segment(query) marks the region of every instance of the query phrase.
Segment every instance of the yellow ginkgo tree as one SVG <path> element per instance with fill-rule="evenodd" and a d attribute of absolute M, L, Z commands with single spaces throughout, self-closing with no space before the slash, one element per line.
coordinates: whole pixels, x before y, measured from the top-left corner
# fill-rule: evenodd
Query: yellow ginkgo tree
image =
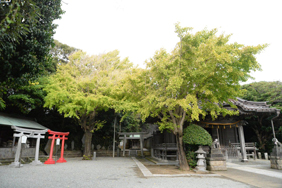
<path fill-rule="evenodd" d="M 119 104 L 119 98 L 114 95 L 114 90 L 117 86 L 119 81 L 132 65 L 127 58 L 121 61 L 117 50 L 105 54 L 89 56 L 85 52 L 79 51 L 69 56 L 69 62 L 65 64 L 60 65 L 56 73 L 48 78 L 48 83 L 44 89 L 47 93 L 44 106 L 50 108 L 50 109 L 55 108 L 66 117 L 72 117 L 78 119 L 79 123 L 85 134 L 85 142 L 84 159 L 89 159 L 91 155 L 91 149 L 92 133 L 96 130 L 102 127 L 104 122 L 98 121 L 95 118 L 98 112 L 111 108 L 115 109 L 116 106 L 118 111 L 122 111 L 124 103 Z"/>
<path fill-rule="evenodd" d="M 215 119 L 219 114 L 226 115 L 237 115 L 238 111 L 230 111 L 224 108 L 222 104 L 225 102 L 235 107 L 229 100 L 234 99 L 241 94 L 240 83 L 250 78 L 250 72 L 259 70 L 260 66 L 256 60 L 255 55 L 265 48 L 266 45 L 250 46 L 246 46 L 236 43 L 229 43 L 230 35 L 218 35 L 216 29 L 210 30 L 203 30 L 193 34 L 190 28 L 183 28 L 176 24 L 176 32 L 180 40 L 173 51 L 169 53 L 162 49 L 156 52 L 154 56 L 146 62 L 147 66 L 146 70 L 141 71 L 133 77 L 129 77 L 128 80 L 132 85 L 132 90 L 139 95 L 137 102 L 139 106 L 139 111 L 144 121 L 148 116 L 159 117 L 159 130 L 169 129 L 176 137 L 180 165 L 180 169 L 185 170 L 189 169 L 183 148 L 183 128 L 184 122 L 198 121 L 202 118 L 209 114 Z"/>

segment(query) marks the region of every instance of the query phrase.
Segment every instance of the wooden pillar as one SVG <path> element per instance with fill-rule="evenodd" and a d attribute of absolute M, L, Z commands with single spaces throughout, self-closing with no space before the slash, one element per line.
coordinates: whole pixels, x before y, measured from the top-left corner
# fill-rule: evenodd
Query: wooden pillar
<path fill-rule="evenodd" d="M 245 141 L 243 127 L 242 125 L 239 125 L 238 129 L 240 142 L 241 152 L 242 158 L 242 162 L 246 162 L 248 161 L 246 151 L 245 145 Z"/>

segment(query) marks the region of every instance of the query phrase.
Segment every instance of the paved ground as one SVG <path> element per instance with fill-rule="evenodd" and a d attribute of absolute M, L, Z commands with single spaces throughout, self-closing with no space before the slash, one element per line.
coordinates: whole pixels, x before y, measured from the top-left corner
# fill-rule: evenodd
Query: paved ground
<path fill-rule="evenodd" d="M 251 185 L 258 187 L 267 188 L 281 188 L 282 186 L 282 170 L 272 169 L 270 167 L 270 161 L 264 160 L 249 160 L 249 162 L 247 162 L 243 163 L 238 161 L 234 162 L 228 162 L 227 165 L 228 170 L 226 171 L 221 171 L 215 173 L 234 180 L 235 180 Z"/>
<path fill-rule="evenodd" d="M 207 187 L 234 188 L 249 188 L 254 186 L 239 182 L 223 176 L 215 176 L 211 177 L 205 176 L 197 177 L 193 176 L 179 177 L 174 177 L 168 176 L 164 177 L 144 176 L 135 160 L 131 158 L 119 158 L 101 157 L 94 161 L 84 161 L 79 158 L 66 159 L 69 162 L 60 164 L 36 166 L 25 165 L 21 168 L 12 168 L 8 166 L 0 166 L 0 188 L 21 187 L 21 188 L 30 187 L 96 187 L 106 188 L 111 187 L 123 187 L 127 188 L 142 187 L 159 187 L 163 188 L 168 187 L 175 187 L 180 188 L 184 187 L 203 188 Z"/>
<path fill-rule="evenodd" d="M 264 160 L 250 160 L 244 163 L 237 161 L 227 162 L 228 171 L 215 171 L 210 174 L 196 174 L 192 172 L 184 173 L 179 170 L 175 167 L 171 166 L 169 168 L 166 166 L 160 166 L 156 167 L 143 159 L 137 159 L 142 163 L 141 165 L 136 162 L 143 174 L 148 177 L 153 176 L 153 177 L 170 176 L 168 177 L 177 176 L 193 176 L 191 177 L 200 176 L 204 177 L 213 176 L 219 176 L 224 177 L 247 184 L 252 186 L 266 188 L 282 188 L 282 171 L 280 170 L 270 168 L 270 161 Z M 150 172 L 147 171 L 146 168 L 149 169 Z"/>

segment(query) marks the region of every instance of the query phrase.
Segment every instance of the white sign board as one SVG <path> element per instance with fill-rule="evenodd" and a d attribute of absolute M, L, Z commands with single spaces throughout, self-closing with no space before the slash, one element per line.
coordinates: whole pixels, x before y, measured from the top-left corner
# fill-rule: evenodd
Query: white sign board
<path fill-rule="evenodd" d="M 56 139 L 56 145 L 60 145 L 60 139 L 58 139 L 60 138 Z"/>
<path fill-rule="evenodd" d="M 26 143 L 27 141 L 27 136 L 23 135 L 21 138 L 21 143 Z"/>

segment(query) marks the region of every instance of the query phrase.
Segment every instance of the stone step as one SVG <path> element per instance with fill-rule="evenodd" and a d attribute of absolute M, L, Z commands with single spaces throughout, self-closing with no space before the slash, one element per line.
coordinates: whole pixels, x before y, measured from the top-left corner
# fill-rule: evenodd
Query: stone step
<path fill-rule="evenodd" d="M 107 150 L 97 150 L 93 152 L 96 152 L 96 157 L 112 157 L 113 155 L 113 151 Z M 117 158 L 117 151 L 115 151 L 115 155 Z"/>

